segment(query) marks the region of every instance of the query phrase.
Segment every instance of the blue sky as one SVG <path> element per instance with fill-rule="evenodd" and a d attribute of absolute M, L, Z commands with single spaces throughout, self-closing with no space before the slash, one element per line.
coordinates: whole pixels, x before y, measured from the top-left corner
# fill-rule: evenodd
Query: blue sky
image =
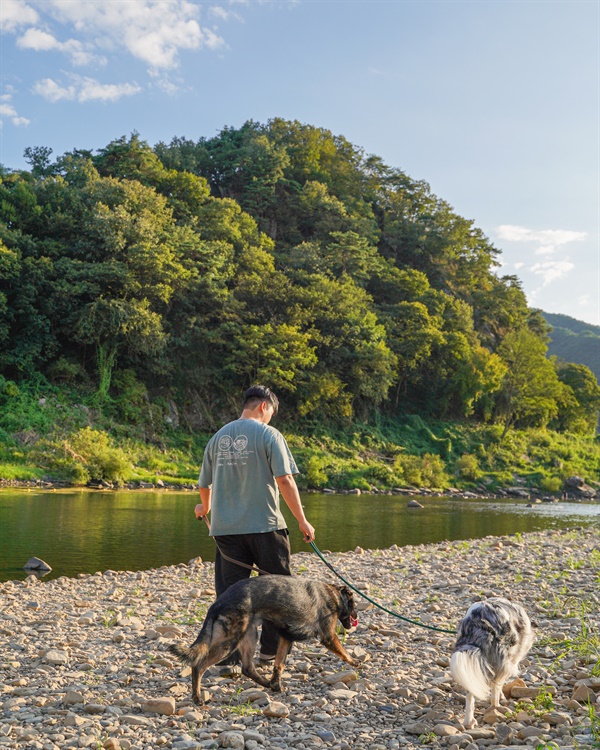
<path fill-rule="evenodd" d="M 151 144 L 179 135 L 194 139 L 215 134 L 225 125 L 240 126 L 247 118 L 263 122 L 276 115 L 328 128 L 418 179 L 428 180 L 434 193 L 449 202 L 459 214 L 475 221 L 502 252 L 500 273 L 519 275 L 531 305 L 600 325 L 599 176 L 599 118 L 600 4 L 595 0 L 504 0 L 395 2 L 331 0 L 199 2 L 187 0 L 0 0 L 1 41 L 0 162 L 11 168 L 24 167 L 23 149 L 37 145 L 52 146 L 55 156 L 74 148 L 100 149 L 113 139 L 136 130 Z"/>

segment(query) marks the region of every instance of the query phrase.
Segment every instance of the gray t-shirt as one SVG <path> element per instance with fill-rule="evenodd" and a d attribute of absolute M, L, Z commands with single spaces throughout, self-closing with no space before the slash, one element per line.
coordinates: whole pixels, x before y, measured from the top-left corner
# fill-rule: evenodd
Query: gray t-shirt
<path fill-rule="evenodd" d="M 280 511 L 279 489 L 274 478 L 299 472 L 284 437 L 278 430 L 254 419 L 238 419 L 224 426 L 214 435 L 206 446 L 199 481 L 201 487 L 212 487 L 211 502 L 211 536 L 250 533 L 262 533 L 286 528 L 286 523 Z"/>

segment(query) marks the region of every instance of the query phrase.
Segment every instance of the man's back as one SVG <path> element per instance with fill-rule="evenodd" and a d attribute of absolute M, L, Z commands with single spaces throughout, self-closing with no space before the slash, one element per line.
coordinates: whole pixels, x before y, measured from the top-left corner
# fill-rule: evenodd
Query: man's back
<path fill-rule="evenodd" d="M 241 418 L 224 426 L 211 439 L 206 448 L 199 482 L 201 487 L 212 486 L 211 536 L 246 533 L 261 533 L 286 528 L 286 524 L 280 510 L 279 491 L 275 477 L 297 474 L 298 470 L 284 438 L 277 430 L 257 420 Z"/>

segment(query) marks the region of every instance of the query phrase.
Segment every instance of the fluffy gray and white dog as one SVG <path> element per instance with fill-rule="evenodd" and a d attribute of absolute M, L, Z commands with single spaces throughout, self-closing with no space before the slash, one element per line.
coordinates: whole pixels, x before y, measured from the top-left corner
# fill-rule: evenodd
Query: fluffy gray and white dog
<path fill-rule="evenodd" d="M 454 680 L 467 690 L 464 726 L 469 729 L 477 724 L 474 715 L 475 698 L 485 700 L 491 698 L 492 707 L 499 707 L 502 686 L 509 678 L 518 674 L 518 665 L 528 652 L 534 639 L 529 618 L 522 606 L 500 597 L 493 597 L 472 605 L 459 625 L 458 636 L 450 664 L 450 670 Z"/>

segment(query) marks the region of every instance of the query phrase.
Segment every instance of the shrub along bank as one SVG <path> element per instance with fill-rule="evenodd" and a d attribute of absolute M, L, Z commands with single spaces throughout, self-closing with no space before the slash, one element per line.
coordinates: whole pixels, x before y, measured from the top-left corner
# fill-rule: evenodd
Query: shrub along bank
<path fill-rule="evenodd" d="M 504 435 L 502 425 L 449 421 L 426 421 L 416 414 L 388 419 L 379 415 L 371 422 L 352 422 L 344 426 L 308 425 L 299 426 L 278 417 L 276 425 L 285 434 L 301 470 L 299 482 L 302 489 L 335 489 L 386 490 L 402 486 L 493 490 L 517 484 L 535 488 L 542 493 L 559 493 L 568 477 L 577 475 L 593 486 L 600 474 L 600 442 L 595 438 L 541 429 L 513 430 Z M 144 421 L 133 425 L 120 422 L 106 409 L 100 410 L 76 401 L 77 394 L 40 381 L 18 386 L 4 382 L 4 407 L 0 414 L 0 478 L 5 484 L 15 480 L 42 480 L 73 485 L 102 482 L 120 485 L 136 482 L 161 482 L 170 485 L 191 485 L 196 482 L 203 452 L 211 432 L 192 432 L 169 425 L 167 408 L 159 403 L 147 404 Z M 222 423 L 236 415 L 222 415 Z"/>

